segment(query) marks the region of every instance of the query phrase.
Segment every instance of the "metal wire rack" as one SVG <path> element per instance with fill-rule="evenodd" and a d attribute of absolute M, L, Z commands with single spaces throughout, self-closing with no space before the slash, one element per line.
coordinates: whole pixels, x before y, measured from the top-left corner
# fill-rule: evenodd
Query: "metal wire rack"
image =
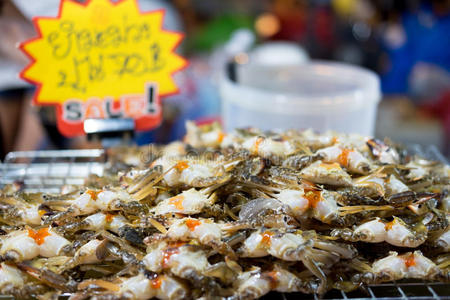
<path fill-rule="evenodd" d="M 69 150 L 47 151 L 12 152 L 7 155 L 3 163 L 0 163 L 0 188 L 6 184 L 18 183 L 23 185 L 22 190 L 29 192 L 59 193 L 63 185 L 69 184 L 74 185 L 82 185 L 85 178 L 92 174 L 103 175 L 106 159 L 105 151 L 101 149 L 89 150 Z M 450 284 L 418 281 L 414 282 L 409 281 L 370 285 L 363 290 L 359 290 L 347 293 L 342 291 L 332 290 L 321 299 L 339 299 L 367 300 L 371 299 L 384 300 L 419 300 L 428 299 L 439 300 L 450 299 Z M 320 299 L 317 295 L 308 295 L 300 293 L 279 293 L 271 292 L 262 299 L 280 299 L 284 300 L 297 299 Z M 446 162 L 444 157 L 437 151 L 431 151 L 435 159 Z M 12 297 L 0 295 L 0 300 L 13 299 Z M 416 147 L 413 152 L 423 154 L 423 150 Z M 69 296 L 61 296 L 60 299 L 67 299 Z"/>
<path fill-rule="evenodd" d="M 6 184 L 18 183 L 23 185 L 23 191 L 30 192 L 60 193 L 62 185 L 82 185 L 85 178 L 92 174 L 101 176 L 103 173 L 106 157 L 104 150 L 100 149 L 86 149 L 84 150 L 30 151 L 20 152 L 11 152 L 5 158 L 4 163 L 0 164 L 0 187 Z"/>
<path fill-rule="evenodd" d="M 357 290 L 352 292 L 345 292 L 337 290 L 333 290 L 329 292 L 321 298 L 316 295 L 310 295 L 299 293 L 270 293 L 261 299 L 267 300 L 269 299 L 292 300 L 296 299 L 315 300 L 323 299 L 332 300 L 340 300 L 344 299 L 361 300 L 421 300 L 428 299 L 439 300 L 450 299 L 450 284 L 418 281 L 419 282 L 400 282 L 377 284 L 370 285 L 365 287 L 365 291 L 361 290 Z"/>

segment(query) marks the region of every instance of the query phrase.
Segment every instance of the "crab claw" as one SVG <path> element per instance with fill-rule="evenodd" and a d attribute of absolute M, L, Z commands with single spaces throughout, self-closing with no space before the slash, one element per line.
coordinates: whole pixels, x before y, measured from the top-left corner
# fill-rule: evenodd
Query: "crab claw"
<path fill-rule="evenodd" d="M 32 277 L 36 279 L 46 285 L 65 292 L 74 292 L 76 287 L 71 286 L 68 282 L 64 277 L 53 272 L 47 269 L 38 269 L 28 265 L 24 263 L 18 263 L 17 266 L 19 269 L 25 272 Z"/>

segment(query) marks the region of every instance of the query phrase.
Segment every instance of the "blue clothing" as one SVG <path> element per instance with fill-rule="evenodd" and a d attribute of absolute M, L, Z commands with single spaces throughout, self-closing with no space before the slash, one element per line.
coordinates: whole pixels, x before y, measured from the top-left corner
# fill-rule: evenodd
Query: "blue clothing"
<path fill-rule="evenodd" d="M 404 93 L 408 91 L 408 78 L 415 64 L 419 62 L 423 62 L 437 65 L 443 69 L 450 71 L 450 15 L 440 16 L 433 15 L 431 8 L 427 6 L 423 6 L 417 13 L 405 13 L 402 17 L 402 25 L 406 35 L 406 40 L 404 44 L 397 48 L 393 49 L 385 45 L 385 49 L 389 56 L 391 66 L 389 71 L 385 74 L 383 74 L 381 80 L 383 93 Z"/>

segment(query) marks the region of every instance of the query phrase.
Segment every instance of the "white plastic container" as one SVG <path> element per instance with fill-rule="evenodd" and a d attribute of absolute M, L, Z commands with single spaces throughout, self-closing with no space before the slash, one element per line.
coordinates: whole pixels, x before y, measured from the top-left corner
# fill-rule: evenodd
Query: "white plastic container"
<path fill-rule="evenodd" d="M 371 71 L 358 67 L 345 64 L 321 61 L 312 61 L 304 64 L 289 66 L 265 66 L 249 64 L 236 67 L 237 83 L 231 81 L 225 74 L 220 81 L 220 90 L 222 101 L 222 118 L 227 132 L 233 129 L 252 126 L 265 130 L 272 130 L 301 129 L 312 128 L 321 132 L 328 130 L 366 135 L 373 135 L 377 108 L 380 98 L 380 85 L 378 76 Z"/>

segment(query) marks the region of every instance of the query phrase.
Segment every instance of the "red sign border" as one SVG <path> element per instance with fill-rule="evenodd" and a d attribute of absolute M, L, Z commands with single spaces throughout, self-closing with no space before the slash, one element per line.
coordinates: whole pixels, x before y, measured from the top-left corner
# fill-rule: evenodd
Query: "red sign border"
<path fill-rule="evenodd" d="M 32 17 L 32 23 L 38 35 L 20 43 L 18 47 L 30 60 L 30 63 L 19 73 L 19 77 L 23 80 L 37 87 L 32 99 L 32 104 L 36 106 L 55 106 L 57 115 L 57 125 L 60 132 L 66 136 L 75 136 L 72 130 L 81 130 L 78 132 L 83 132 L 83 123 L 77 124 L 68 124 L 62 120 L 62 105 L 59 101 L 53 100 L 43 103 L 38 103 L 38 97 L 40 94 L 42 88 L 43 82 L 36 81 L 25 77 L 25 72 L 33 66 L 36 62 L 36 58 L 26 51 L 24 47 L 28 44 L 43 38 L 41 30 L 37 23 L 39 19 L 48 20 L 56 20 L 61 19 L 64 2 L 72 2 L 72 3 L 80 6 L 87 7 L 93 0 L 88 0 L 84 3 L 80 3 L 73 0 L 61 0 L 59 5 L 58 14 L 56 17 Z M 180 38 L 170 51 L 174 55 L 180 58 L 184 61 L 184 65 L 177 69 L 170 72 L 170 77 L 173 79 L 175 73 L 188 68 L 190 62 L 175 51 L 184 39 L 185 34 L 181 32 L 164 29 L 162 23 L 160 29 L 164 32 L 176 34 L 180 36 Z M 166 11 L 165 9 L 161 9 L 144 12 L 141 11 L 137 0 L 133 0 L 140 16 L 157 12 L 162 12 L 162 21 L 164 23 Z M 163 94 L 158 94 L 158 102 L 162 104 L 162 99 L 179 93 L 179 88 L 175 83 L 176 89 L 174 92 Z M 122 0 L 115 2 L 108 0 L 112 5 L 116 6 L 127 0 Z M 159 121 L 154 127 L 158 126 L 161 122 L 162 117 L 159 117 Z M 114 101 L 121 101 L 119 99 L 114 98 Z M 160 116 L 163 114 L 160 111 Z"/>

